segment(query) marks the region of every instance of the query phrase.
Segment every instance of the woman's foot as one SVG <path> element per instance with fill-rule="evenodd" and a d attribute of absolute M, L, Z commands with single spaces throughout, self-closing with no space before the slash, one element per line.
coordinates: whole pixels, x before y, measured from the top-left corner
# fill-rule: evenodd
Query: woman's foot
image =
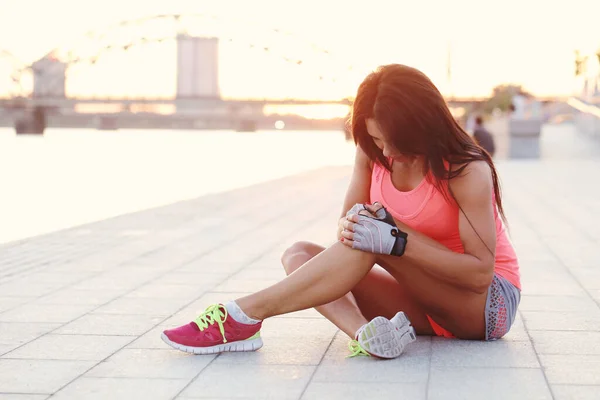
<path fill-rule="evenodd" d="M 372 320 L 359 329 L 356 336 L 357 343 L 361 350 L 373 356 L 386 359 L 395 358 L 401 355 L 407 345 L 416 340 L 416 334 L 408 319 L 403 312 L 399 312 L 390 320 L 384 317 L 377 317 Z M 357 355 L 363 353 L 358 351 L 353 350 Z"/>
<path fill-rule="evenodd" d="M 264 345 L 260 336 L 261 321 L 249 324 L 236 321 L 229 313 L 227 307 L 222 304 L 216 304 L 209 307 L 194 321 L 180 327 L 164 331 L 161 337 L 164 342 L 174 348 L 185 352 L 197 354 L 212 354 L 224 352 L 254 351 L 259 349 Z"/>

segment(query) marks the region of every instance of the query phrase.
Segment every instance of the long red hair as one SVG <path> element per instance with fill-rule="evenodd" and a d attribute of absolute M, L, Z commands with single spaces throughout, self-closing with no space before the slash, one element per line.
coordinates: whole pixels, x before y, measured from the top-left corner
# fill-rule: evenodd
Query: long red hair
<path fill-rule="evenodd" d="M 392 64 L 379 67 L 365 78 L 358 89 L 351 115 L 351 130 L 354 140 L 373 162 L 377 162 L 390 171 L 392 168 L 388 161 L 367 131 L 366 119 L 375 119 L 382 132 L 401 154 L 424 156 L 427 171 L 432 173 L 436 187 L 446 195 L 443 183 L 459 176 L 471 161 L 485 161 L 491 169 L 496 204 L 501 217 L 505 219 L 498 176 L 491 156 L 466 133 L 454 118 L 440 92 L 427 76 L 418 70 L 404 65 Z M 455 202 L 456 200 L 450 189 L 450 195 Z"/>

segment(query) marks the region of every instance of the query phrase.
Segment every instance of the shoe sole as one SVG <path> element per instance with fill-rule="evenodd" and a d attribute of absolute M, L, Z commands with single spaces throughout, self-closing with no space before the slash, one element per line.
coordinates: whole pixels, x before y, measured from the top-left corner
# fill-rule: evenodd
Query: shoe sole
<path fill-rule="evenodd" d="M 393 318 L 400 321 L 398 325 L 384 317 L 377 317 L 370 321 L 360 333 L 358 339 L 359 343 L 363 349 L 373 356 L 381 358 L 390 359 L 395 358 L 401 355 L 406 345 L 416 340 L 416 335 L 414 329 L 406 317 L 402 312 L 402 315 Z"/>
<path fill-rule="evenodd" d="M 163 333 L 160 338 L 170 346 L 178 350 L 189 353 L 201 355 L 212 354 L 216 354 L 224 352 L 242 352 L 255 351 L 259 349 L 263 346 L 262 338 L 259 337 L 254 339 L 225 343 L 209 347 L 197 347 L 181 345 L 172 341 Z"/>

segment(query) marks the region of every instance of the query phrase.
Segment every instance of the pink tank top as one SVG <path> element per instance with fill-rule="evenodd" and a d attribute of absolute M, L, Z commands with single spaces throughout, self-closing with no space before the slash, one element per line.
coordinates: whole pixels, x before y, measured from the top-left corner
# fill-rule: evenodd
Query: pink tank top
<path fill-rule="evenodd" d="M 465 253 L 459 234 L 459 209 L 457 205 L 449 203 L 441 192 L 426 178 L 413 190 L 406 192 L 399 191 L 393 185 L 390 172 L 379 164 L 374 163 L 371 180 L 370 197 L 371 203 L 378 201 L 387 208 L 394 218 L 441 243 L 451 250 L 460 253 Z M 506 231 L 505 226 L 494 203 L 494 213 L 496 224 L 496 249 L 495 272 L 506 279 L 518 288 L 521 289 L 519 267 L 517 257 Z M 492 201 L 495 201 L 494 195 Z"/>

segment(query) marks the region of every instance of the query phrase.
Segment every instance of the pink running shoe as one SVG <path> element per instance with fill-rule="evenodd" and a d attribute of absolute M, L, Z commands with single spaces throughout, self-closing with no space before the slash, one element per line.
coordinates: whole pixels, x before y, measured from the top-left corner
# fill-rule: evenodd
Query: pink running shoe
<path fill-rule="evenodd" d="M 216 304 L 210 306 L 197 318 L 192 322 L 177 328 L 164 331 L 161 337 L 164 342 L 174 348 L 185 352 L 197 354 L 212 354 L 224 352 L 254 351 L 260 349 L 263 345 L 260 333 L 262 322 L 255 324 L 244 324 L 238 322 L 228 315 L 227 310 L 223 304 Z"/>

